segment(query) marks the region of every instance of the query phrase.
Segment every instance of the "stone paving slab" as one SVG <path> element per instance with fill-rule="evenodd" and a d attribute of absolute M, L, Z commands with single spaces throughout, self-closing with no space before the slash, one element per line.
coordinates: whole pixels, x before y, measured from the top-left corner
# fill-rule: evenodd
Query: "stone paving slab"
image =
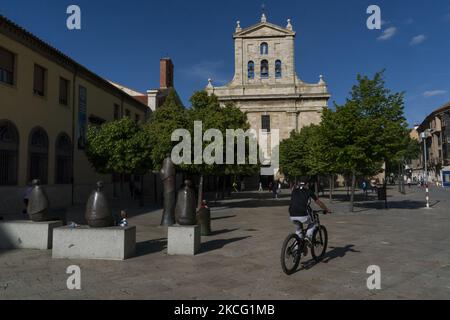
<path fill-rule="evenodd" d="M 137 226 L 137 255 L 125 261 L 52 260 L 50 251 L 16 250 L 0 251 L 0 299 L 245 299 L 450 299 L 450 247 L 450 192 L 438 189 L 431 189 L 433 210 L 425 210 L 424 191 L 416 188 L 407 191 L 407 195 L 400 195 L 393 189 L 389 193 L 393 209 L 383 210 L 377 208 L 377 201 L 359 202 L 354 213 L 348 213 L 348 203 L 336 202 L 330 204 L 335 214 L 322 217 L 322 222 L 329 231 L 329 250 L 323 262 L 316 265 L 307 257 L 299 271 L 290 277 L 282 273 L 280 263 L 280 252 L 283 239 L 295 229 L 287 217 L 288 195 L 285 191 L 281 200 L 272 200 L 269 193 L 254 193 L 235 195 L 236 199 L 219 202 L 212 210 L 213 235 L 209 237 L 202 237 L 203 248 L 196 257 L 167 256 L 167 228 L 159 227 L 161 210 L 131 212 L 130 224 Z M 379 265 L 382 272 L 382 291 L 369 291 L 366 286 L 368 265 Z M 68 290 L 66 268 L 71 265 L 79 265 L 82 273 L 82 290 Z M 346 193 L 342 191 L 338 196 L 344 197 Z"/>

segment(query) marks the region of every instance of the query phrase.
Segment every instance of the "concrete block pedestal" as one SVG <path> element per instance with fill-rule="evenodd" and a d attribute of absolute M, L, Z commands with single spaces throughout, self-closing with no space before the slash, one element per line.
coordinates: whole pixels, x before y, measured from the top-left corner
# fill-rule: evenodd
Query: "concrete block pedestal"
<path fill-rule="evenodd" d="M 200 249 L 201 245 L 201 229 L 199 225 L 193 226 L 181 226 L 178 225 L 174 226 L 168 227 L 168 255 L 188 255 L 192 256 L 196 254 Z"/>
<path fill-rule="evenodd" d="M 26 249 L 47 250 L 52 248 L 52 237 L 54 228 L 61 227 L 64 223 L 61 221 L 40 222 L 26 221 L 27 220 L 22 221 L 0 221 L 0 249 Z"/>
<path fill-rule="evenodd" d="M 53 241 L 53 246 L 52 257 L 59 259 L 84 259 L 107 260 L 124 260 L 131 257 L 135 254 L 136 244 L 136 227 L 132 226 L 124 228 L 120 227 L 100 228 L 91 228 L 87 226 L 82 226 L 76 228 L 64 227 L 58 228 L 54 230 Z"/>

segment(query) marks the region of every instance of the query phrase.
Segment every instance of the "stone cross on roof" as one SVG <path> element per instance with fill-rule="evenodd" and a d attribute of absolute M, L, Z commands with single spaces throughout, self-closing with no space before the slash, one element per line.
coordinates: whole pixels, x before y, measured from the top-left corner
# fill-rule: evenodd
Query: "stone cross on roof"
<path fill-rule="evenodd" d="M 261 23 L 266 23 L 267 21 L 266 14 L 265 16 L 265 11 L 266 5 L 264 4 L 263 3 L 261 7 L 262 9 Z"/>

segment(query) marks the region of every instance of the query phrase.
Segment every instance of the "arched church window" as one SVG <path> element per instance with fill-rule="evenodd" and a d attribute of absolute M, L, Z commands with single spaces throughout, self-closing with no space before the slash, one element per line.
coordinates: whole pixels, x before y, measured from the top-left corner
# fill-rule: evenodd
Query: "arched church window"
<path fill-rule="evenodd" d="M 248 64 L 248 79 L 254 79 L 254 63 L 253 61 L 249 61 Z"/>
<path fill-rule="evenodd" d="M 56 140 L 55 149 L 56 157 L 55 161 L 56 169 L 56 184 L 71 184 L 72 166 L 72 145 L 70 137 L 65 133 L 61 133 Z"/>
<path fill-rule="evenodd" d="M 19 135 L 17 130 L 14 124 L 6 120 L 2 120 L 0 123 L 0 185 L 17 185 L 18 158 L 19 140 Z"/>
<path fill-rule="evenodd" d="M 276 60 L 275 65 L 275 74 L 276 78 L 281 78 L 282 76 L 282 64 L 281 60 Z"/>
<path fill-rule="evenodd" d="M 263 42 L 260 46 L 260 51 L 261 55 L 267 55 L 268 53 L 268 44 L 265 42 Z"/>
<path fill-rule="evenodd" d="M 48 152 L 49 142 L 47 133 L 41 128 L 36 128 L 31 131 L 29 142 L 29 169 L 28 180 L 31 181 L 35 179 L 39 179 L 42 184 L 47 184 L 48 180 Z"/>
<path fill-rule="evenodd" d="M 262 60 L 261 63 L 261 78 L 268 78 L 269 76 L 269 65 L 267 60 Z"/>

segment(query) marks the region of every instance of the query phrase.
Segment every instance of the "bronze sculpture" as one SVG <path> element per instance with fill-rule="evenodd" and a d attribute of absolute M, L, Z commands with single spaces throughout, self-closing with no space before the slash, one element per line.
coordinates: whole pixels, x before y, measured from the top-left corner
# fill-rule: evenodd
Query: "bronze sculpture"
<path fill-rule="evenodd" d="M 201 207 L 198 212 L 197 215 L 197 223 L 200 225 L 201 229 L 201 235 L 204 236 L 209 236 L 211 233 L 211 213 L 210 209 L 207 205 L 206 201 L 204 200 L 203 199 Z"/>
<path fill-rule="evenodd" d="M 161 222 L 161 226 L 171 226 L 175 224 L 175 216 L 176 178 L 176 172 L 175 167 L 169 155 L 164 161 L 161 170 L 161 177 L 163 181 L 164 187 L 164 207 L 163 214 Z"/>
<path fill-rule="evenodd" d="M 196 197 L 195 190 L 191 180 L 185 180 L 184 186 L 180 189 L 178 193 L 175 212 L 176 220 L 179 225 L 196 225 Z"/>
<path fill-rule="evenodd" d="M 91 194 L 89 199 L 87 203 L 85 215 L 86 220 L 89 226 L 93 228 L 102 228 L 114 226 L 114 220 L 109 208 L 107 200 L 102 190 L 103 188 L 103 182 L 97 182 L 97 188 Z"/>
<path fill-rule="evenodd" d="M 49 202 L 48 197 L 45 191 L 40 184 L 40 180 L 32 180 L 32 189 L 30 193 L 27 211 L 31 221 L 38 222 L 48 221 L 49 217 Z"/>

